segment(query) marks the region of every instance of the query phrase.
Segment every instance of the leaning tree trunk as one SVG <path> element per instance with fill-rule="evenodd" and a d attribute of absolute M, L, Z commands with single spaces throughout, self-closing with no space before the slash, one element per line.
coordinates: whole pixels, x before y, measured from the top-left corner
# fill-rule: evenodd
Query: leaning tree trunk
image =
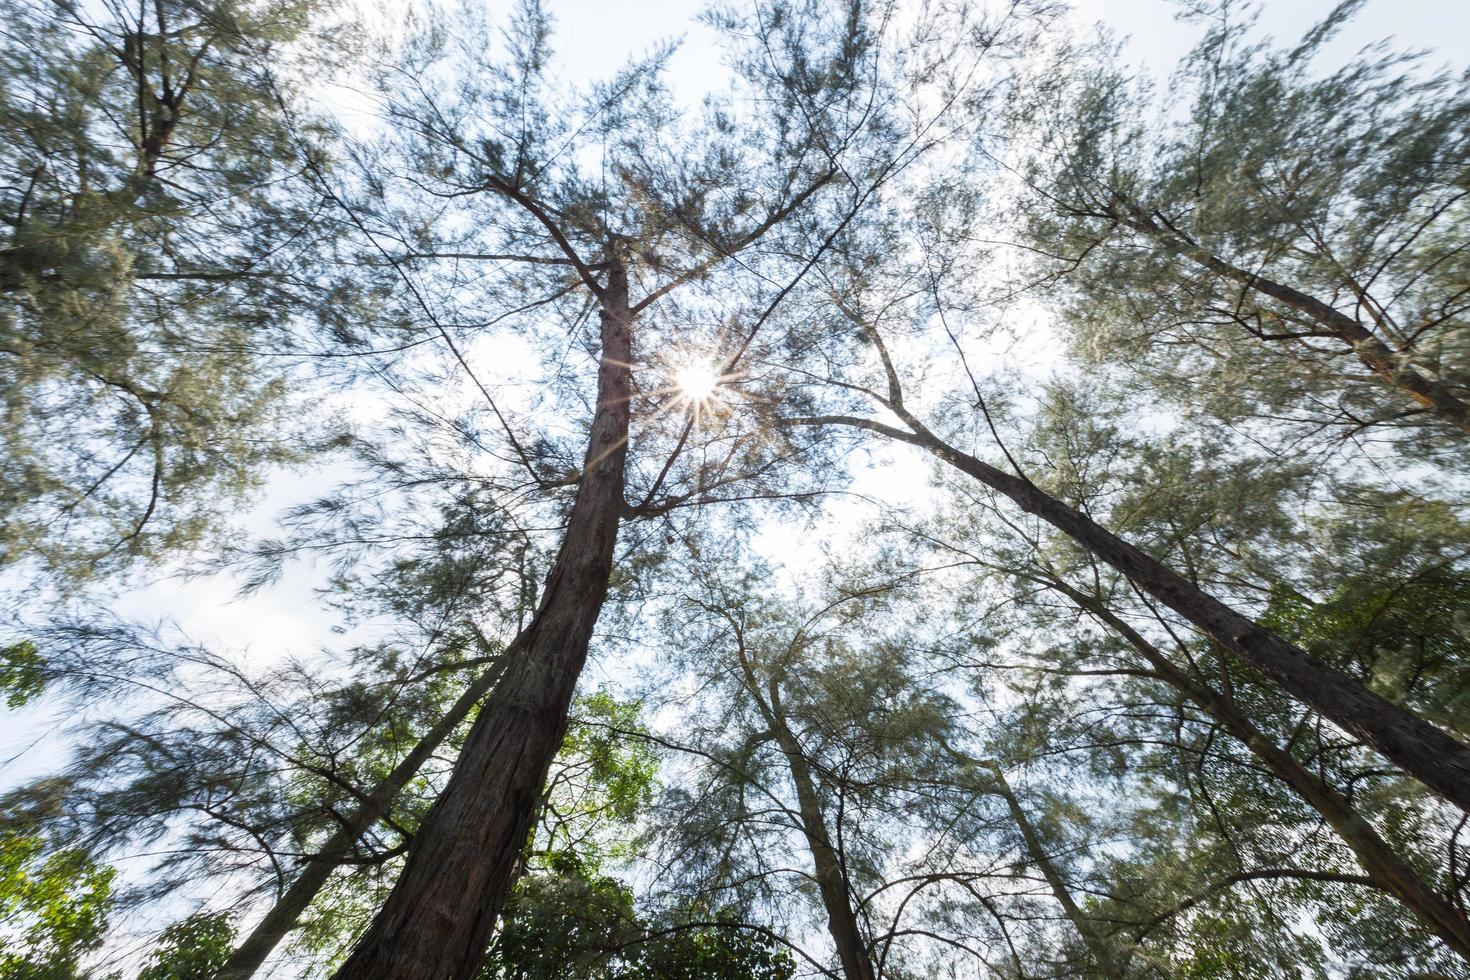
<path fill-rule="evenodd" d="M 444 715 L 382 781 L 364 796 L 361 803 L 315 854 L 309 857 L 297 878 L 222 966 L 216 980 L 247 980 L 252 977 L 313 901 L 334 870 L 339 867 L 368 828 L 387 811 L 392 802 L 432 754 L 490 690 L 503 669 L 499 664 L 481 673 Z M 501 656 L 501 665 L 518 649 L 518 643 L 512 643 Z"/>
<path fill-rule="evenodd" d="M 480 711 L 445 790 L 417 831 L 403 872 L 379 913 L 335 976 L 337 980 L 470 980 L 478 974 L 535 816 L 544 781 L 564 735 L 570 703 L 607 590 L 624 498 L 624 475 L 631 399 L 632 322 L 624 270 L 613 266 L 601 303 L 602 350 L 596 409 L 583 471 L 563 542 L 545 586 L 541 604 L 523 635 L 522 653 L 509 662 L 493 697 Z"/>
<path fill-rule="evenodd" d="M 988 767 L 993 776 L 995 787 L 1005 801 L 1030 858 L 1038 867 L 1055 897 L 1095 961 L 1098 971 L 1102 976 L 1115 980 L 1125 975 L 1117 963 L 1107 939 L 1097 928 L 1097 924 L 1086 916 L 1073 897 L 1064 877 L 1051 859 L 1039 834 L 1009 785 L 1000 766 L 992 763 Z"/>
<path fill-rule="evenodd" d="M 1394 897 L 1417 919 L 1463 959 L 1470 961 L 1470 921 L 1394 852 L 1346 796 L 1313 773 L 1257 727 L 1228 697 L 1186 673 L 1113 611 L 1094 598 L 1061 581 L 1048 579 L 1047 583 L 1069 597 L 1079 608 L 1091 613 L 1136 649 L 1165 682 L 1184 694 L 1257 756 L 1276 777 L 1289 786 L 1332 827 L 1353 852 L 1375 886 Z"/>
<path fill-rule="evenodd" d="M 1394 350 L 1356 319 L 1317 298 L 1285 284 L 1248 271 L 1225 261 L 1193 241 L 1136 212 L 1126 223 L 1131 229 L 1152 238 L 1171 251 L 1186 258 L 1216 275 L 1275 300 L 1296 313 L 1314 322 L 1349 348 L 1357 358 L 1385 384 L 1407 397 L 1438 418 L 1466 434 L 1470 434 L 1470 404 L 1435 377 L 1434 373 L 1418 365 L 1408 353 Z"/>
<path fill-rule="evenodd" d="M 1240 614 L 1138 548 L 1125 541 L 1023 477 L 1007 473 L 943 441 L 894 398 L 884 403 L 910 428 L 907 432 L 872 420 L 846 416 L 829 416 L 789 420 L 791 424 L 853 426 L 916 445 L 994 490 L 1062 532 L 1227 649 L 1303 703 L 1364 742 L 1453 805 L 1470 814 L 1470 748 L 1423 719 L 1376 694 L 1358 682 Z"/>

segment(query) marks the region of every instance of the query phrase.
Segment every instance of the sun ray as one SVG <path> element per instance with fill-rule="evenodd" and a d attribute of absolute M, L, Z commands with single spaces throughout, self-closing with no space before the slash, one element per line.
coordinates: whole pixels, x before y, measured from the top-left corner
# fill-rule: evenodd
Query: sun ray
<path fill-rule="evenodd" d="M 714 365 L 708 362 L 691 361 L 676 370 L 676 384 L 685 398 L 695 405 L 705 402 L 714 396 L 722 380 Z"/>

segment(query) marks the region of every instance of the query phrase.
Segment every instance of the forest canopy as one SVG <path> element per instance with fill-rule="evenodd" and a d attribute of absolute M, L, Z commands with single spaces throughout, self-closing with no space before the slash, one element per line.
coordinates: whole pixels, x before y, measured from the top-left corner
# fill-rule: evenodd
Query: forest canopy
<path fill-rule="evenodd" d="M 1284 0 L 1156 0 L 1121 30 L 1189 39 L 1168 63 L 1058 0 L 734 0 L 598 14 L 570 0 L 341 3 L 329 0 L 12 0 L 0 46 L 0 980 L 390 980 L 903 980 L 923 978 L 1470 978 L 1470 67 L 1379 33 L 1374 0 L 1345 0 L 1297 23 Z"/>

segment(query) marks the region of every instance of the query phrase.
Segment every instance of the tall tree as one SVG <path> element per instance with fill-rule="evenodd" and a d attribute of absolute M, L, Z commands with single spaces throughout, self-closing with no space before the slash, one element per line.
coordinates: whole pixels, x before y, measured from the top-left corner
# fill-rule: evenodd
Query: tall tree
<path fill-rule="evenodd" d="M 323 886 L 345 868 L 382 863 L 402 848 L 393 841 L 438 782 L 431 758 L 453 740 L 498 675 L 506 655 L 473 622 L 494 623 L 496 607 L 480 592 L 453 581 L 469 571 L 479 584 L 494 578 L 495 549 L 470 548 L 429 560 L 400 563 L 396 570 L 349 586 L 354 606 L 400 613 L 398 636 L 352 650 L 346 658 L 315 656 L 255 670 L 196 645 L 181 644 L 120 621 L 53 624 L 6 654 L 3 676 L 14 702 L 48 692 L 93 719 L 69 769 L 13 791 L 5 799 L 5 820 L 23 832 L 41 835 L 52 849 L 72 847 L 109 859 L 148 841 L 175 841 L 149 871 L 149 888 L 119 896 L 128 907 L 213 880 L 235 893 L 237 906 L 255 906 L 264 892 L 271 907 L 232 955 L 226 947 L 222 971 L 248 976 L 292 929 Z"/>
<path fill-rule="evenodd" d="M 796 342 L 761 331 L 844 229 L 865 221 L 878 189 L 949 135 L 938 123 L 967 93 L 967 82 L 1012 21 L 1026 23 L 1020 3 L 992 28 L 967 9 L 933 11 L 909 39 L 879 45 L 887 14 L 854 4 L 837 9 L 759 5 L 713 18 L 730 42 L 738 101 L 718 100 L 701 112 L 683 111 L 661 84 L 662 51 L 567 105 L 550 79 L 549 20 L 534 4 L 522 7 L 511 26 L 507 57 L 470 71 L 483 51 L 465 52 L 466 65 L 446 92 L 424 82 L 442 74 L 430 45 L 413 56 L 427 59 L 395 74 L 408 79 L 389 113 L 407 143 L 408 178 L 440 199 L 462 201 L 473 221 L 442 223 L 460 241 L 413 241 L 408 252 L 383 252 L 409 278 L 408 259 L 482 263 L 502 282 L 512 266 L 516 290 L 560 299 L 572 295 L 598 316 L 595 387 L 584 379 L 571 393 L 592 408 L 579 465 L 548 473 L 543 449 L 518 437 L 506 414 L 483 388 L 512 459 L 539 489 L 573 486 L 562 535 L 521 649 L 476 721 L 449 785 L 417 834 L 400 882 L 338 976 L 472 977 L 508 890 L 609 584 L 623 517 L 655 517 L 685 506 L 773 492 L 773 468 L 790 449 L 765 431 L 718 402 L 745 399 L 756 408 L 772 396 L 751 364 Z M 690 341 L 690 311 L 708 308 L 719 326 L 703 351 Z M 960 32 L 960 41 L 935 48 L 923 43 L 942 23 Z M 703 364 L 702 379 L 669 368 L 682 356 Z M 652 410 L 635 433 L 632 412 L 641 402 Z M 649 458 L 647 478 L 629 448 Z M 672 373 L 683 379 L 671 389 L 657 385 Z M 365 233 L 375 219 L 358 215 Z"/>
<path fill-rule="evenodd" d="M 923 233 L 948 220 L 965 228 L 965 220 L 946 213 L 935 219 L 933 203 L 915 217 L 912 249 L 895 249 L 891 240 L 855 241 L 833 262 L 829 288 L 834 319 L 846 321 L 835 329 L 861 335 L 867 347 L 845 350 L 842 361 L 830 356 L 822 367 L 830 395 L 824 414 L 810 413 L 811 403 L 794 405 L 784 423 L 789 427 L 845 428 L 912 445 L 1012 501 L 1017 507 L 1046 521 L 1171 610 L 1307 706 L 1358 737 L 1453 805 L 1470 813 L 1470 748 L 1417 714 L 1379 694 L 1249 617 L 1034 481 L 1002 440 L 995 417 L 951 326 L 944 292 L 956 272 L 967 268 L 930 255 Z M 919 417 L 926 409 L 906 398 L 905 368 L 922 369 L 929 349 L 918 340 L 928 327 L 943 334 L 957 350 L 956 366 L 968 372 L 973 393 L 964 416 L 951 411 L 946 420 L 955 435 L 946 437 Z M 960 447 L 973 433 L 993 444 L 1000 466 Z M 941 206 L 962 214 L 977 205 L 973 197 L 958 192 Z M 865 416 L 864 406 L 882 409 L 898 424 Z M 884 333 L 891 333 L 908 341 L 896 357 Z M 963 282 L 956 282 L 957 295 L 968 296 Z"/>
<path fill-rule="evenodd" d="M 1172 695 L 1148 694 L 1151 685 L 1165 685 L 1191 710 L 1255 757 L 1253 764 L 1280 782 L 1273 795 L 1288 788 L 1309 811 L 1301 819 L 1321 819 L 1366 873 L 1364 884 L 1398 900 L 1416 920 L 1405 931 L 1434 936 L 1462 956 L 1469 924 L 1460 906 L 1459 881 L 1440 865 L 1439 854 L 1458 846 L 1429 808 L 1413 803 L 1416 794 L 1323 731 L 1306 729 L 1307 720 L 1260 683 L 1262 678 L 1231 663 L 1222 650 L 1131 590 L 1128 582 L 1064 538 L 997 513 L 989 519 L 977 516 L 968 500 L 954 522 L 933 535 L 943 555 L 973 563 L 987 576 L 1012 577 L 1027 636 L 1043 647 L 1058 675 L 1113 677 L 1139 697 L 1167 703 Z M 1053 462 L 1048 484 L 1078 504 L 1122 515 L 1150 549 L 1188 567 L 1192 578 L 1241 591 L 1281 596 L 1267 604 L 1265 618 L 1280 628 L 1289 614 L 1312 620 L 1310 599 L 1323 580 L 1353 597 L 1371 589 L 1377 597 L 1354 608 L 1395 634 L 1421 601 L 1414 594 L 1418 547 L 1442 582 L 1448 570 L 1437 552 L 1440 530 L 1430 530 L 1415 548 L 1399 517 L 1393 517 L 1393 556 L 1360 579 L 1343 580 L 1342 567 L 1311 570 L 1292 561 L 1315 532 L 1293 527 L 1283 508 L 1282 491 L 1301 477 L 1262 479 L 1259 461 L 1232 459 L 1216 447 L 1194 456 L 1177 443 L 1168 458 L 1132 463 L 1153 456 L 1140 436 L 1129 437 L 1103 400 L 1064 390 L 1051 393 L 1028 451 Z M 1401 670 L 1431 686 L 1446 668 L 1452 678 L 1465 668 L 1463 658 L 1412 641 L 1393 653 L 1373 651 L 1370 630 L 1362 631 L 1358 651 L 1337 651 L 1339 667 L 1378 686 Z M 1104 630 L 1099 639 L 1083 632 L 1071 647 L 1064 644 L 1078 610 Z M 1422 640 L 1443 645 L 1433 626 L 1420 626 Z M 1351 519 L 1342 530 L 1356 537 L 1369 524 Z M 1324 626 L 1340 614 L 1324 602 L 1320 617 Z M 1383 670 L 1384 657 L 1406 659 L 1402 666 Z"/>
<path fill-rule="evenodd" d="M 827 957 L 842 977 L 891 977 L 986 968 L 1005 976 L 1015 951 L 1011 932 L 1045 920 L 1015 898 L 1033 889 L 1022 868 L 1043 868 L 1045 889 L 1062 905 L 1088 949 L 1050 959 L 1115 977 L 1101 932 L 1076 904 L 1064 854 L 1049 843 L 996 762 L 965 753 L 970 744 L 988 745 L 989 733 L 936 680 L 932 608 L 914 592 L 912 573 L 893 574 L 863 557 L 847 569 L 824 567 L 813 593 L 762 586 L 772 571 L 755 562 L 744 574 L 699 574 L 664 621 L 669 667 L 693 675 L 677 702 L 679 727 L 658 737 L 680 779 L 663 795 L 652 832 L 675 894 L 726 897 L 788 917 L 788 931 L 800 936 L 819 923 L 831 941 Z M 996 921 L 1000 934 L 986 934 L 985 919 Z"/>

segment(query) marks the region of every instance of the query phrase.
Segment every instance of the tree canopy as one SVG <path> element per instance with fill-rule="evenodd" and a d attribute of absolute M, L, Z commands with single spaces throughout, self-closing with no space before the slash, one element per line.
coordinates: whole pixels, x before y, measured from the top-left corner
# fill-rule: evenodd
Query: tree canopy
<path fill-rule="evenodd" d="M 1166 80 L 1131 64 L 1128 46 L 1053 0 L 721 0 L 676 25 L 620 10 L 637 43 L 589 35 L 593 14 L 547 0 L 374 6 L 313 0 L 20 0 L 0 34 L 0 733 L 0 978 L 550 980 L 1299 977 L 1470 978 L 1470 345 L 1470 73 L 1385 37 L 1353 51 L 1371 0 L 1339 2 L 1300 37 L 1273 37 L 1275 0 L 1158 0 L 1195 38 Z"/>

